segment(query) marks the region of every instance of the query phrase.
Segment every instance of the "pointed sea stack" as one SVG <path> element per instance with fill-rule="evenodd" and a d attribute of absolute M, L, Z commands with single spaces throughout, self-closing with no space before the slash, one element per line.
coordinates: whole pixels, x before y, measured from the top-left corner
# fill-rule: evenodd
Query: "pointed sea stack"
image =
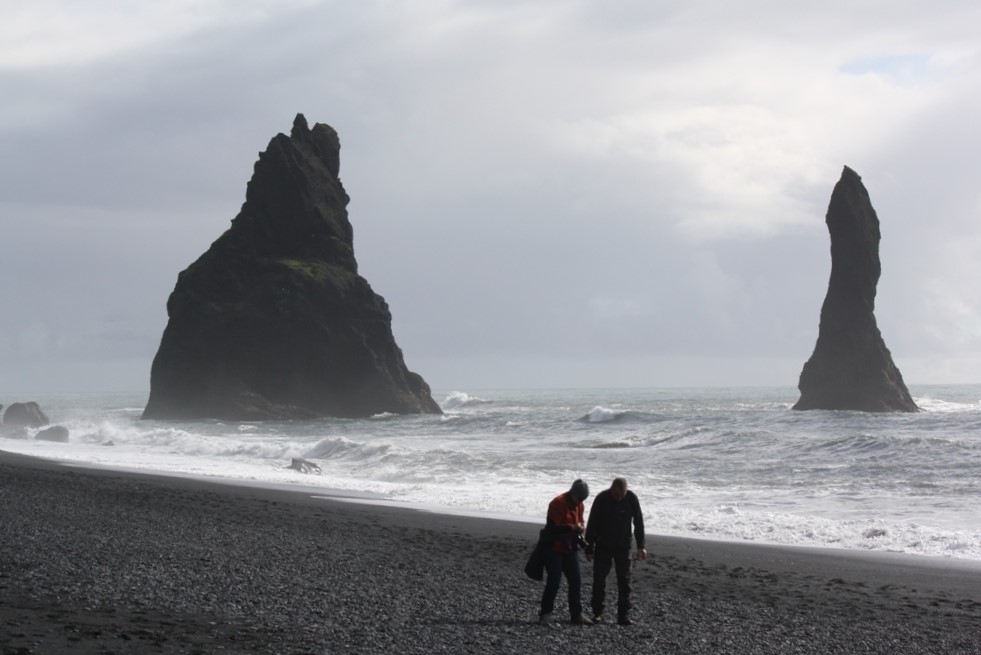
<path fill-rule="evenodd" d="M 316 124 L 311 130 L 302 114 L 296 116 L 290 136 L 278 133 L 259 156 L 246 192 L 246 200 L 230 228 L 199 258 L 180 274 L 167 304 L 169 319 L 151 369 L 151 390 L 143 418 L 251 420 L 332 417 L 363 417 L 381 413 L 442 413 L 423 378 L 408 370 L 393 336 L 389 307 L 358 273 L 353 248 L 353 231 L 347 215 L 348 197 L 338 177 L 340 144 L 337 133 L 328 125 Z"/>
<path fill-rule="evenodd" d="M 833 191 L 826 218 L 831 240 L 832 267 L 828 290 L 821 312 L 819 334 L 813 354 L 803 367 L 798 386 L 802 396 L 792 409 L 854 410 L 876 412 L 913 412 L 918 411 L 882 338 L 874 316 L 874 302 L 881 269 L 879 257 L 879 221 L 859 175 L 846 166 Z"/>

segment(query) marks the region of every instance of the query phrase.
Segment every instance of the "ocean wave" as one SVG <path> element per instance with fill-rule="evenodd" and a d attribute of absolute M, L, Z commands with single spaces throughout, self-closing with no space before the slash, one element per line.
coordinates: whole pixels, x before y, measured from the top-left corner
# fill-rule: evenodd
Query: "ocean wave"
<path fill-rule="evenodd" d="M 896 447 L 897 439 L 887 436 L 863 434 L 845 436 L 814 444 L 814 449 L 828 451 L 835 453 L 846 453 L 859 454 L 884 451 Z"/>
<path fill-rule="evenodd" d="M 586 448 L 599 449 L 619 449 L 635 447 L 635 444 L 626 441 L 618 440 L 617 441 L 597 442 L 585 445 Z"/>
<path fill-rule="evenodd" d="M 236 430 L 223 434 L 205 434 L 181 428 L 150 423 L 131 426 L 111 422 L 87 424 L 75 422 L 69 426 L 70 438 L 68 444 L 61 444 L 54 456 L 90 463 L 127 466 L 129 460 L 137 468 L 158 468 L 149 462 L 159 459 L 168 463 L 159 465 L 160 470 L 183 470 L 204 468 L 221 469 L 223 465 L 215 466 L 215 462 L 229 463 L 240 460 L 288 462 L 290 457 L 298 457 L 304 449 L 302 441 L 280 439 L 272 440 Z M 37 452 L 41 456 L 52 456 L 52 452 Z M 180 461 L 188 462 L 187 466 L 173 463 Z"/>
<path fill-rule="evenodd" d="M 618 410 L 600 406 L 596 406 L 588 413 L 580 418 L 580 421 L 588 423 L 599 423 L 616 422 L 624 419 L 630 416 L 631 412 L 624 410 Z"/>
<path fill-rule="evenodd" d="M 883 457 L 922 458 L 924 465 L 934 461 L 952 461 L 963 456 L 974 457 L 981 453 L 981 441 L 970 434 L 960 435 L 930 436 L 899 434 L 876 434 L 860 433 L 798 444 L 796 450 L 800 455 L 815 456 L 823 453 L 839 457 L 844 456 L 885 458 Z"/>
<path fill-rule="evenodd" d="M 453 391 L 445 398 L 441 406 L 444 410 L 492 403 L 493 401 L 484 399 L 470 395 L 464 392 L 458 391 Z"/>
<path fill-rule="evenodd" d="M 861 520 L 842 520 L 780 512 L 746 510 L 738 504 L 726 503 L 713 508 L 697 509 L 662 508 L 651 511 L 651 522 L 657 524 L 665 533 L 726 540 L 730 539 L 778 544 L 832 547 L 859 550 L 894 552 L 939 557 L 981 559 L 981 532 L 974 530 L 956 530 L 924 526 L 914 523 L 873 518 Z"/>
<path fill-rule="evenodd" d="M 918 407 L 925 412 L 953 412 L 976 411 L 981 410 L 981 400 L 975 402 L 969 403 L 956 402 L 946 401 L 929 397 L 914 398 Z"/>
<path fill-rule="evenodd" d="M 654 447 L 669 444 L 701 443 L 705 435 L 713 433 L 709 430 L 700 426 L 692 426 L 669 432 L 661 432 L 653 434 L 645 435 L 638 444 L 638 446 L 645 447 Z"/>
<path fill-rule="evenodd" d="M 342 459 L 363 462 L 380 459 L 392 453 L 395 447 L 388 443 L 378 443 L 368 444 L 343 437 L 334 437 L 321 440 L 303 454 L 305 459 L 322 459 L 335 460 Z"/>
<path fill-rule="evenodd" d="M 578 417 L 578 422 L 595 425 L 632 423 L 641 424 L 659 424 L 676 420 L 668 414 L 656 411 L 650 411 L 597 405 L 587 413 Z"/>
<path fill-rule="evenodd" d="M 382 480 L 389 483 L 422 484 L 438 486 L 452 482 L 464 482 L 479 472 L 498 468 L 499 464 L 489 461 L 486 456 L 467 452 L 461 449 L 446 447 L 417 448 L 390 442 L 361 442 L 344 437 L 332 437 L 321 440 L 300 456 L 319 465 L 326 475 Z"/>
<path fill-rule="evenodd" d="M 619 435 L 612 439 L 604 438 L 589 440 L 579 443 L 577 447 L 591 449 L 605 450 L 609 449 L 650 448 L 670 444 L 678 444 L 689 443 L 695 446 L 704 445 L 700 437 L 710 431 L 699 427 L 685 427 L 670 431 L 661 431 L 651 434 L 641 434 Z M 693 442 L 688 438 L 694 438 Z"/>

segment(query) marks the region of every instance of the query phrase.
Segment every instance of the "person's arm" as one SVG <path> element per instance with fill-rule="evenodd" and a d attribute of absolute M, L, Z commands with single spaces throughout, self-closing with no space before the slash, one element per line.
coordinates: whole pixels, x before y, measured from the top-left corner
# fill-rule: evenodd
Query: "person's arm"
<path fill-rule="evenodd" d="M 644 529 L 643 515 L 638 498 L 634 494 L 634 531 L 637 548 L 637 558 L 643 560 L 647 558 L 646 543 L 646 537 Z"/>
<path fill-rule="evenodd" d="M 584 537 L 586 543 L 585 554 L 587 561 L 591 561 L 595 551 L 596 541 L 600 527 L 602 510 L 602 496 L 598 495 L 594 500 L 591 509 L 589 518 L 587 522 Z"/>
<path fill-rule="evenodd" d="M 584 538 L 588 545 L 587 553 L 591 553 L 594 545 L 598 528 L 599 519 L 596 518 L 599 513 L 596 500 L 594 500 L 586 527 Z"/>

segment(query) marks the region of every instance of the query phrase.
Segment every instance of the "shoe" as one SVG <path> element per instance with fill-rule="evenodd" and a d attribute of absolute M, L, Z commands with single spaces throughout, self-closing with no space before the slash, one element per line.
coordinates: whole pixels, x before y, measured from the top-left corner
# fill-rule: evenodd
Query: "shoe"
<path fill-rule="evenodd" d="M 539 616 L 539 621 L 538 621 L 540 625 L 550 625 L 552 622 L 552 613 L 544 613 Z"/>
<path fill-rule="evenodd" d="M 624 626 L 628 626 L 633 624 L 633 621 L 628 617 L 619 617 L 617 621 L 619 625 Z"/>
<path fill-rule="evenodd" d="M 601 623 L 605 620 L 604 616 L 602 612 L 594 614 L 593 619 L 592 619 L 594 623 Z"/>
<path fill-rule="evenodd" d="M 571 622 L 576 625 L 593 625 L 593 621 L 586 616 L 581 614 L 574 618 L 573 618 Z"/>

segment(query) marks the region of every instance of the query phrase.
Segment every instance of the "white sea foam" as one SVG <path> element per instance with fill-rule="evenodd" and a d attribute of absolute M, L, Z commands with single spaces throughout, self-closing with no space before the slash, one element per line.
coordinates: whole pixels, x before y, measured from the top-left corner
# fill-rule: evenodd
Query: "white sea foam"
<path fill-rule="evenodd" d="M 914 523 L 885 521 L 873 518 L 862 520 L 842 520 L 777 512 L 743 511 L 736 506 L 730 505 L 713 509 L 655 510 L 649 518 L 664 533 L 682 536 L 702 536 L 708 538 L 778 544 L 803 545 L 892 552 L 981 560 L 981 533 L 969 530 L 954 530 L 919 525 Z"/>
<path fill-rule="evenodd" d="M 948 412 L 981 411 L 981 400 L 977 400 L 970 402 L 953 402 L 931 397 L 921 397 L 913 399 L 921 410 L 929 412 Z"/>

